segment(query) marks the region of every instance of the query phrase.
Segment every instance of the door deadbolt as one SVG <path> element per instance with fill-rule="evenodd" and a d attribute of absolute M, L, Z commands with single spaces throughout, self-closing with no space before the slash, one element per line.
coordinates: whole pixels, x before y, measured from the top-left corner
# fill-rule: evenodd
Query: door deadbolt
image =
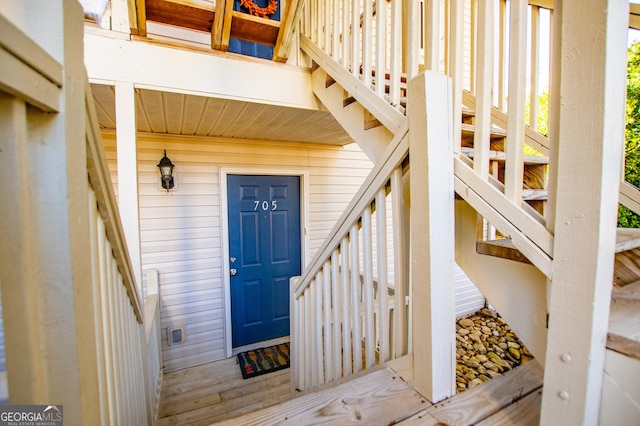
<path fill-rule="evenodd" d="M 230 274 L 231 276 L 235 276 L 237 274 L 237 270 L 235 268 L 231 268 L 230 270 Z"/>

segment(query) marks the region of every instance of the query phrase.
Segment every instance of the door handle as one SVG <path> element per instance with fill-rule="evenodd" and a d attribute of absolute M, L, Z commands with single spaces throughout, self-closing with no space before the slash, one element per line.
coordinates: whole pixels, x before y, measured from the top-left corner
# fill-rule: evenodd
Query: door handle
<path fill-rule="evenodd" d="M 231 276 L 235 276 L 237 274 L 237 270 L 235 268 L 231 268 L 230 270 L 230 274 Z"/>

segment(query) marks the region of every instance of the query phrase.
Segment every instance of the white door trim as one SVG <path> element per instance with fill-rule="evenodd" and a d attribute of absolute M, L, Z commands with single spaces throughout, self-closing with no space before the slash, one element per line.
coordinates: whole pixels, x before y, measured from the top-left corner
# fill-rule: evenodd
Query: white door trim
<path fill-rule="evenodd" d="M 307 170 L 295 169 L 264 168 L 248 167 L 220 167 L 219 177 L 221 232 L 221 243 L 222 263 L 221 267 L 224 293 L 225 341 L 225 352 L 227 358 L 232 357 L 231 320 L 230 281 L 228 260 L 229 256 L 228 211 L 228 204 L 227 197 L 228 193 L 227 180 L 227 175 L 262 175 L 285 176 L 300 176 L 300 203 L 301 249 L 302 270 L 309 263 L 308 224 L 309 173 Z"/>

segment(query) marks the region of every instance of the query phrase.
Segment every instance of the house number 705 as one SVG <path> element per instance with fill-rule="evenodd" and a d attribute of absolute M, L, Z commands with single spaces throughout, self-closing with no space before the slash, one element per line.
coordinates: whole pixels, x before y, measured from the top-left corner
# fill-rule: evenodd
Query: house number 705
<path fill-rule="evenodd" d="M 254 211 L 258 211 L 259 207 L 260 208 L 264 211 L 270 210 L 273 211 L 277 210 L 277 201 L 272 199 L 271 203 L 265 200 L 261 202 L 256 200 L 255 202 L 254 200 Z"/>

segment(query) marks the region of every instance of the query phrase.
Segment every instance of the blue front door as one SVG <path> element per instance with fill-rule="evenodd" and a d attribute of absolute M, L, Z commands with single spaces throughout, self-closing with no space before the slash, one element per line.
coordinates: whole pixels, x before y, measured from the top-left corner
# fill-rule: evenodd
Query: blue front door
<path fill-rule="evenodd" d="M 300 197 L 300 178 L 296 176 L 258 176 L 228 175 L 229 262 L 231 294 L 232 346 L 236 347 L 289 335 L 289 277 L 301 274 Z"/>

